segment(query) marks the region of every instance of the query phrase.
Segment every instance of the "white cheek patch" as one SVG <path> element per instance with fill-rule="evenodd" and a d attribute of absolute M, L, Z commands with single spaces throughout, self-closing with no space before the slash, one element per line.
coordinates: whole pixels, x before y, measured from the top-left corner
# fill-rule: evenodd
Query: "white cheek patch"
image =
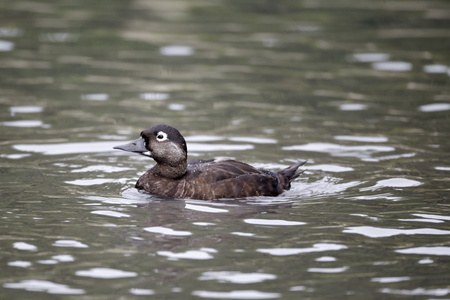
<path fill-rule="evenodd" d="M 151 152 L 149 151 L 145 151 L 147 152 L 142 152 L 142 156 L 143 155 L 151 157 Z"/>

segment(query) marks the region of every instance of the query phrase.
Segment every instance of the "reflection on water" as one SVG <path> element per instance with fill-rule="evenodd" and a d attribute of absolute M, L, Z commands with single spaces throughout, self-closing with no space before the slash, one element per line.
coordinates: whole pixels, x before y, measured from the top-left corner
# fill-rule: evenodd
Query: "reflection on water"
<path fill-rule="evenodd" d="M 1 299 L 47 299 L 52 297 L 125 298 L 144 296 L 165 299 L 352 299 L 414 296 L 441 299 L 448 296 L 450 213 L 448 203 L 450 80 L 448 25 L 450 7 L 447 1 L 347 2 L 317 1 L 149 1 L 33 2 L 20 0 L 2 5 L 0 24 L 1 179 L 2 183 L 0 213 Z M 111 147 L 137 137 L 142 129 L 161 122 L 179 128 L 187 140 L 190 158 L 232 158 L 269 170 L 278 170 L 300 160 L 308 160 L 304 173 L 283 196 L 207 201 L 167 199 L 137 192 L 133 187 L 136 179 L 155 163 L 146 157 L 114 151 Z"/>
<path fill-rule="evenodd" d="M 11 115 L 12 116 L 14 117 L 16 113 L 39 113 L 43 111 L 43 107 L 37 106 L 13 106 L 9 108 Z"/>
<path fill-rule="evenodd" d="M 169 56 L 189 56 L 194 54 L 194 50 L 192 47 L 179 45 L 173 45 L 171 46 L 167 46 L 160 48 L 160 52 L 162 55 Z"/>
<path fill-rule="evenodd" d="M 105 268 L 91 268 L 93 269 L 86 270 L 82 270 L 78 271 L 74 274 L 78 275 L 76 276 L 87 277 L 106 279 L 112 279 L 119 278 L 136 277 L 137 273 L 133 272 L 129 272 L 115 269 Z"/>
<path fill-rule="evenodd" d="M 71 288 L 66 285 L 42 280 L 25 280 L 15 283 L 5 283 L 2 287 L 13 289 L 22 289 L 27 291 L 38 292 L 46 292 L 50 294 L 69 295 L 76 295 L 85 294 L 85 291 L 82 289 L 77 289 Z"/>
<path fill-rule="evenodd" d="M 9 41 L 1 40 L 0 41 L 0 52 L 12 51 L 14 48 L 14 43 Z"/>
<path fill-rule="evenodd" d="M 266 293 L 258 291 L 252 290 L 245 290 L 226 292 L 207 291 L 201 290 L 193 291 L 193 295 L 201 298 L 212 299 L 270 299 L 278 298 L 282 295 L 278 293 Z"/>
<path fill-rule="evenodd" d="M 385 71 L 393 71 L 395 72 L 408 71 L 412 70 L 412 64 L 408 62 L 394 61 L 386 62 L 376 62 L 372 64 L 372 68 L 376 70 Z"/>
<path fill-rule="evenodd" d="M 348 227 L 344 232 L 348 233 L 352 233 L 361 234 L 365 236 L 374 238 L 394 236 L 403 234 L 408 235 L 422 234 L 431 235 L 446 235 L 450 234 L 450 231 L 446 230 L 441 230 L 429 228 L 407 229 L 378 228 L 369 226 L 361 226 L 357 227 Z"/>
<path fill-rule="evenodd" d="M 307 248 L 283 248 L 261 249 L 257 249 L 258 252 L 265 253 L 275 256 L 283 256 L 294 255 L 303 253 L 307 253 L 327 251 L 332 251 L 344 249 L 348 249 L 345 245 L 333 244 L 319 243 L 321 244 L 314 244 L 313 247 Z"/>

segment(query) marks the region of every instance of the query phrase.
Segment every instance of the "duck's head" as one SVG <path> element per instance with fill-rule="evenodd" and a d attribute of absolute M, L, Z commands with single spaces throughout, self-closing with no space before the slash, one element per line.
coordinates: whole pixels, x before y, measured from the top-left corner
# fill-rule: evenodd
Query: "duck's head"
<path fill-rule="evenodd" d="M 186 169 L 187 153 L 187 148 L 185 139 L 178 130 L 170 126 L 162 124 L 157 124 L 141 132 L 140 138 L 126 144 L 113 147 L 114 149 L 118 149 L 126 151 L 133 152 L 153 158 L 158 164 L 160 169 L 165 168 L 176 168 L 181 170 L 183 167 L 183 174 L 178 174 L 182 171 L 177 171 L 177 173 L 169 176 L 174 178 L 183 175 Z"/>

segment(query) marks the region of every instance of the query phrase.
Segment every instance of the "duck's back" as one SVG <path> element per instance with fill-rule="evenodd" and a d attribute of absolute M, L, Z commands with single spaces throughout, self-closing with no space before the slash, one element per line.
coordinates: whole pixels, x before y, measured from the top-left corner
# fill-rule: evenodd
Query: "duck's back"
<path fill-rule="evenodd" d="M 173 179 L 157 175 L 154 169 L 148 170 L 145 174 L 141 176 L 136 184 L 136 188 L 144 190 L 152 194 L 176 198 L 185 198 L 205 200 L 223 198 L 238 198 L 254 196 L 276 196 L 283 192 L 283 187 L 280 183 L 275 173 L 259 170 L 247 164 L 232 160 L 224 160 L 220 161 L 208 160 L 189 160 L 186 174 L 177 179 Z"/>

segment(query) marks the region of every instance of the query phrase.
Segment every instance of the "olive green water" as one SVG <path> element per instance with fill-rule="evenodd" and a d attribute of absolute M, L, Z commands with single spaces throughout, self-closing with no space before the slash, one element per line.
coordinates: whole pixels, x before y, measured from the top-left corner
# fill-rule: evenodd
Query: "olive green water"
<path fill-rule="evenodd" d="M 0 299 L 404 299 L 450 299 L 450 203 L 449 199 L 450 145 L 450 5 L 447 1 L 148 1 L 4 1 L 0 3 L 0 200 Z M 112 146 L 137 138 L 141 130 L 155 123 L 166 123 L 178 128 L 187 139 L 190 158 L 232 157 L 266 169 L 276 169 L 307 158 L 306 172 L 285 195 L 275 198 L 257 198 L 207 202 L 163 199 L 137 193 L 133 187 L 138 177 L 155 162 L 137 155 L 112 150 Z"/>

